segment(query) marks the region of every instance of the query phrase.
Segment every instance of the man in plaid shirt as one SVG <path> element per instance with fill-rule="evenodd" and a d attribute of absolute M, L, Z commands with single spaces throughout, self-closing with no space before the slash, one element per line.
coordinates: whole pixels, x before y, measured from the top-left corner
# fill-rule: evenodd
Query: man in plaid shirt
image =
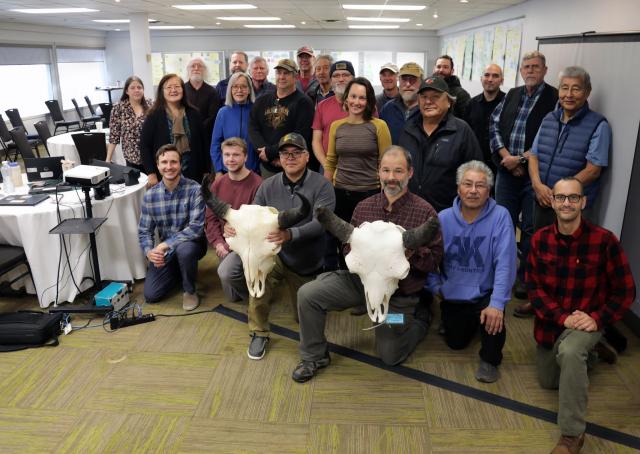
<path fill-rule="evenodd" d="M 593 351 L 600 340 L 605 327 L 620 320 L 635 299 L 635 286 L 626 256 L 614 234 L 581 218 L 581 211 L 587 203 L 581 182 L 572 176 L 559 180 L 553 187 L 552 207 L 556 214 L 557 222 L 536 232 L 532 238 L 526 277 L 529 297 L 535 311 L 534 336 L 537 343 L 537 360 L 538 380 L 543 388 L 559 390 L 558 424 L 561 430 L 561 437 L 552 453 L 578 453 L 583 445 L 589 381 L 587 371 L 593 364 Z"/>
<path fill-rule="evenodd" d="M 149 262 L 144 288 L 144 297 L 146 302 L 153 303 L 162 299 L 178 281 L 182 280 L 183 294 L 183 309 L 189 311 L 199 306 L 199 298 L 196 292 L 197 262 L 206 254 L 206 243 L 203 236 L 205 207 L 200 191 L 200 184 L 181 175 L 180 154 L 173 144 L 168 144 L 161 147 L 156 154 L 156 162 L 162 180 L 146 192 L 143 199 L 141 216 L 138 231 L 139 243 Z M 161 242 L 154 247 L 154 238 L 156 229 Z"/>

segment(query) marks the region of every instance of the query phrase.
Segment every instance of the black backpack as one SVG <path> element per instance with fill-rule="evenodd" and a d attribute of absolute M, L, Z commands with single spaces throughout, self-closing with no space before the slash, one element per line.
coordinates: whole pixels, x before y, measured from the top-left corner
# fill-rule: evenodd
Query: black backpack
<path fill-rule="evenodd" d="M 51 314 L 37 311 L 21 311 L 9 313 L 0 313 L 0 352 L 16 351 L 31 348 L 47 346 L 56 346 L 59 344 L 58 337 L 61 331 L 61 322 L 63 317 L 63 313 L 55 313 Z"/>

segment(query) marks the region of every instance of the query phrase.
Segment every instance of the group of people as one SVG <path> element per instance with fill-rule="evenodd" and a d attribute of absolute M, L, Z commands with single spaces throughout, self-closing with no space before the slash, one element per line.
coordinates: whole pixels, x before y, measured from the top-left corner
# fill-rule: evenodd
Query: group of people
<path fill-rule="evenodd" d="M 189 63 L 187 83 L 173 73 L 162 78 L 154 104 L 143 98 L 141 80 L 131 77 L 111 119 L 123 144 L 128 164 L 142 166 L 151 179 L 144 198 L 139 233 L 141 246 L 150 262 L 143 293 L 147 302 L 158 302 L 178 281 L 182 281 L 184 310 L 194 310 L 200 302 L 196 290 L 197 261 L 207 252 L 207 242 L 219 258 L 218 274 L 227 300 L 248 302 L 249 359 L 263 359 L 269 342 L 269 313 L 274 287 L 285 285 L 300 329 L 300 362 L 291 374 L 294 381 L 305 382 L 331 363 L 324 332 L 327 312 L 365 306 L 363 282 L 332 256 L 349 254 L 348 246 L 336 252 L 336 243 L 312 212 L 323 206 L 356 227 L 364 222 L 387 221 L 409 230 L 437 216 L 441 229 L 429 243 L 405 252 L 411 268 L 388 303 L 395 322 L 375 327 L 375 347 L 383 363 L 402 364 L 425 336 L 432 321 L 432 301 L 440 301 L 441 333 L 450 349 L 464 349 L 480 331 L 481 343 L 476 379 L 488 383 L 496 381 L 506 339 L 505 309 L 513 294 L 528 300 L 516 308 L 515 316 L 533 316 L 540 386 L 560 389 L 559 422 L 562 435 L 553 452 L 579 452 L 584 440 L 588 384 L 587 372 L 599 352 L 608 350 L 602 339 L 603 330 L 620 319 L 635 299 L 635 286 L 626 257 L 615 235 L 593 223 L 592 205 L 597 196 L 599 175 L 607 165 L 612 130 L 603 116 L 589 109 L 590 76 L 583 68 L 569 67 L 561 72 L 557 89 L 543 81 L 547 72 L 545 56 L 537 52 L 524 53 L 519 70 L 525 85 L 502 93 L 502 68 L 489 64 L 481 76 L 483 92 L 471 99 L 455 75 L 452 57 L 439 56 L 430 76 L 416 63 L 384 64 L 379 71 L 383 91 L 376 97 L 370 81 L 356 75 L 351 61 L 335 61 L 328 55 L 314 56 L 313 48 L 298 48 L 297 61 L 282 59 L 275 65 L 276 83 L 270 87 L 266 61 L 235 51 L 230 60 L 233 73 L 214 88 L 203 82 L 204 63 L 198 58 Z M 206 173 L 215 175 L 209 191 L 235 210 L 245 203 L 267 206 L 283 211 L 299 206 L 301 194 L 313 208 L 297 224 L 270 232 L 265 240 L 279 250 L 261 296 L 249 294 L 242 260 L 226 241 L 237 232 L 205 205 L 200 185 Z M 135 154 L 133 129 L 139 129 L 139 154 Z M 520 228 L 520 245 L 516 244 L 515 226 Z"/>

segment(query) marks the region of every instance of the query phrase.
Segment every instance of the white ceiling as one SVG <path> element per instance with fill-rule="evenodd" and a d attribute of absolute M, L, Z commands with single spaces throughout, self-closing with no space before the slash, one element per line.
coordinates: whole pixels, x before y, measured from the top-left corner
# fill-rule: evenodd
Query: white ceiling
<path fill-rule="evenodd" d="M 348 30 L 346 17 L 410 18 L 409 22 L 400 24 L 400 31 L 436 30 L 519 3 L 525 0 L 468 0 L 468 4 L 456 0 L 429 0 L 425 1 L 399 0 L 122 0 L 118 3 L 114 0 L 0 0 L 0 22 L 15 22 L 108 31 L 117 29 L 128 30 L 128 24 L 107 24 L 92 22 L 92 19 L 127 19 L 130 14 L 144 12 L 151 18 L 158 20 L 160 25 L 191 25 L 197 28 L 216 29 L 241 29 L 245 23 L 217 20 L 218 16 L 276 16 L 283 20 L 275 22 L 249 22 L 258 24 L 263 23 L 290 24 L 301 30 L 312 29 Z M 342 4 L 397 4 L 426 5 L 427 9 L 417 12 L 386 11 L 382 12 L 344 10 Z M 257 9 L 228 11 L 188 11 L 172 8 L 172 4 L 208 4 L 213 3 L 247 3 L 255 5 Z M 15 8 L 52 8 L 56 7 L 80 7 L 100 10 L 94 13 L 34 15 L 9 11 Z M 348 22 L 354 24 L 364 25 L 368 22 Z M 439 18 L 432 17 L 436 11 Z"/>

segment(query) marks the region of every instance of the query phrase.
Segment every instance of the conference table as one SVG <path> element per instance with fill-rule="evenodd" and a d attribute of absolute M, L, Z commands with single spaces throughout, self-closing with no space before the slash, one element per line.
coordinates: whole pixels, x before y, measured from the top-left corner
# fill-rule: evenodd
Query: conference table
<path fill-rule="evenodd" d="M 85 131 L 75 131 L 50 137 L 47 141 L 47 146 L 50 156 L 60 156 L 79 164 L 80 160 L 79 154 L 72 137 L 73 134 L 83 133 Z M 114 151 L 111 162 L 122 165 L 126 165 L 122 149 L 121 144 L 118 144 Z M 109 129 L 105 128 L 100 131 L 92 130 L 89 132 L 105 132 L 105 139 L 107 139 L 108 141 Z"/>
<path fill-rule="evenodd" d="M 46 200 L 34 206 L 0 206 L 0 243 L 23 247 L 30 265 L 35 288 L 28 276 L 17 282 L 14 287 L 24 286 L 28 293 L 37 295 L 41 307 L 48 307 L 51 303 L 73 302 L 78 293 L 76 285 L 83 291 L 91 286 L 93 276 L 88 234 L 66 235 L 62 236 L 50 234 L 50 230 L 66 219 L 83 217 L 85 194 L 81 189 L 58 193 L 59 205 L 53 194 Z M 147 176 L 142 174 L 136 186 L 110 185 L 111 195 L 102 200 L 92 199 L 93 216 L 107 218 L 106 222 L 96 231 L 96 238 L 100 271 L 103 280 L 131 281 L 144 278 L 146 274 L 146 261 L 138 242 L 137 230 Z M 7 275 L 10 279 L 19 275 L 23 271 L 18 268 Z M 23 192 L 28 190 L 26 185 L 16 189 Z M 58 204 L 60 213 L 58 217 Z"/>

